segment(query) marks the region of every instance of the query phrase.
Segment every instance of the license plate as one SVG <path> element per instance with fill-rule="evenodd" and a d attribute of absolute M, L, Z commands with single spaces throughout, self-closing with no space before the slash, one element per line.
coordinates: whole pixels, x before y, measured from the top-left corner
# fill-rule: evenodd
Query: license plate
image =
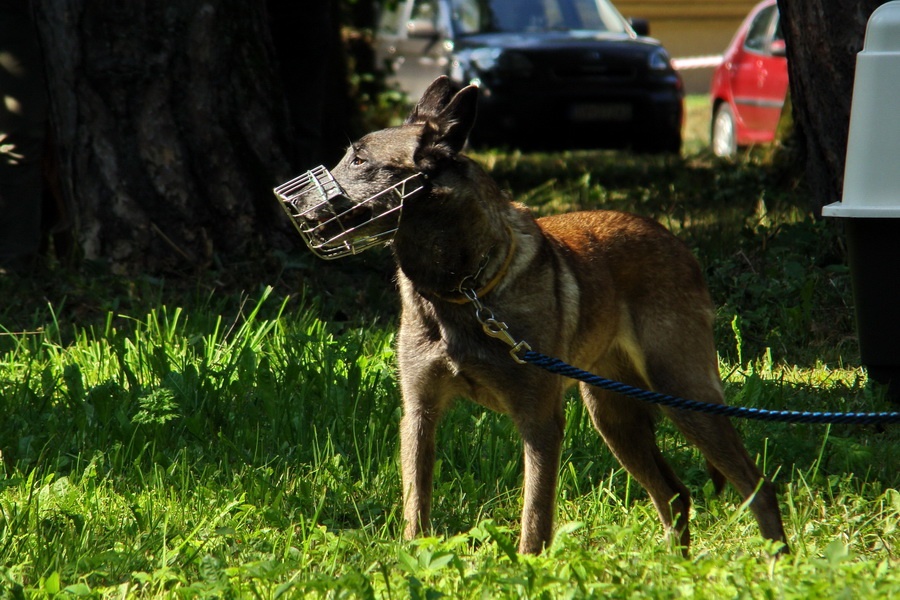
<path fill-rule="evenodd" d="M 618 122 L 631 120 L 633 113 L 633 108 L 631 104 L 625 103 L 586 103 L 573 105 L 570 111 L 570 117 L 572 121 L 577 122 L 610 121 Z"/>

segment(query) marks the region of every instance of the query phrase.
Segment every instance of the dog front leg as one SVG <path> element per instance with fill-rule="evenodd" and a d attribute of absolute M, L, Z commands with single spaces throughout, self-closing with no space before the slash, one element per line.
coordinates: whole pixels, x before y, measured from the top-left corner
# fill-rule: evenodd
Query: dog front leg
<path fill-rule="evenodd" d="M 524 477 L 524 503 L 521 522 L 520 553 L 538 554 L 550 543 L 552 535 L 559 464 L 564 426 L 564 417 L 561 410 L 543 423 L 518 424 L 524 443 L 525 472 Z"/>
<path fill-rule="evenodd" d="M 405 522 L 404 537 L 410 540 L 429 528 L 433 486 L 433 474 L 435 459 L 435 434 L 438 416 L 420 408 L 412 408 L 407 406 L 400 424 L 400 444 L 402 475 L 404 518 Z"/>

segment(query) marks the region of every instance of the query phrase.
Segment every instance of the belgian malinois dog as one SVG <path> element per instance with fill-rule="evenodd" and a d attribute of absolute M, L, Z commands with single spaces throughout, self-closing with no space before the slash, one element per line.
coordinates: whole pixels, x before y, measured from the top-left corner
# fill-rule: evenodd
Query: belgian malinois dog
<path fill-rule="evenodd" d="M 410 539 L 429 527 L 436 429 L 441 416 L 454 399 L 463 396 L 512 418 L 524 441 L 524 497 L 519 552 L 538 553 L 550 542 L 564 423 L 564 392 L 572 382 L 533 366 L 518 364 L 510 355 L 510 347 L 485 333 L 483 319 L 508 324 L 509 336 L 527 341 L 534 349 L 590 371 L 640 387 L 707 402 L 724 403 L 712 333 L 713 307 L 698 264 L 687 247 L 658 223 L 638 216 L 614 211 L 577 212 L 535 219 L 527 208 L 510 200 L 480 166 L 461 154 L 476 115 L 477 88 L 470 86 L 455 93 L 446 77 L 433 82 L 403 125 L 371 133 L 352 145 L 332 173 L 323 168 L 276 189 L 311 248 L 326 258 L 389 241 L 396 261 L 402 311 L 398 343 L 399 375 L 402 393 L 401 451 L 405 536 Z M 580 392 L 594 425 L 622 465 L 646 488 L 669 535 L 688 553 L 690 493 L 659 452 L 654 433 L 655 407 L 581 383 Z M 718 489 L 728 479 L 746 499 L 765 538 L 786 542 L 774 487 L 759 471 L 728 418 L 665 408 L 661 409 L 702 452 Z"/>

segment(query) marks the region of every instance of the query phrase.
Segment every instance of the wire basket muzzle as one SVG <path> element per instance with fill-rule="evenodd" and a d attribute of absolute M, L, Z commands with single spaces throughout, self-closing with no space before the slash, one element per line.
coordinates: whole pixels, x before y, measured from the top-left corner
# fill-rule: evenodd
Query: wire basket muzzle
<path fill-rule="evenodd" d="M 392 240 L 399 226 L 404 200 L 425 188 L 425 175 L 415 174 L 361 201 L 351 199 L 326 167 L 319 166 L 275 188 L 274 192 L 307 245 L 316 255 L 324 259 L 334 259 L 357 254 L 372 247 L 385 245 Z"/>

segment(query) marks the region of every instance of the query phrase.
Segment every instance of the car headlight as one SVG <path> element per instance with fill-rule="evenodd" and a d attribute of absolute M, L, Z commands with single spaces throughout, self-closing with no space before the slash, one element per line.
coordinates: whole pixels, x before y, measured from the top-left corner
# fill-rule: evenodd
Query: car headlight
<path fill-rule="evenodd" d="M 657 48 L 648 56 L 648 65 L 651 71 L 662 71 L 669 70 L 671 67 L 669 54 L 663 48 Z"/>
<path fill-rule="evenodd" d="M 488 71 L 494 68 L 502 53 L 501 49 L 497 48 L 477 48 L 470 53 L 470 61 L 480 72 Z"/>

